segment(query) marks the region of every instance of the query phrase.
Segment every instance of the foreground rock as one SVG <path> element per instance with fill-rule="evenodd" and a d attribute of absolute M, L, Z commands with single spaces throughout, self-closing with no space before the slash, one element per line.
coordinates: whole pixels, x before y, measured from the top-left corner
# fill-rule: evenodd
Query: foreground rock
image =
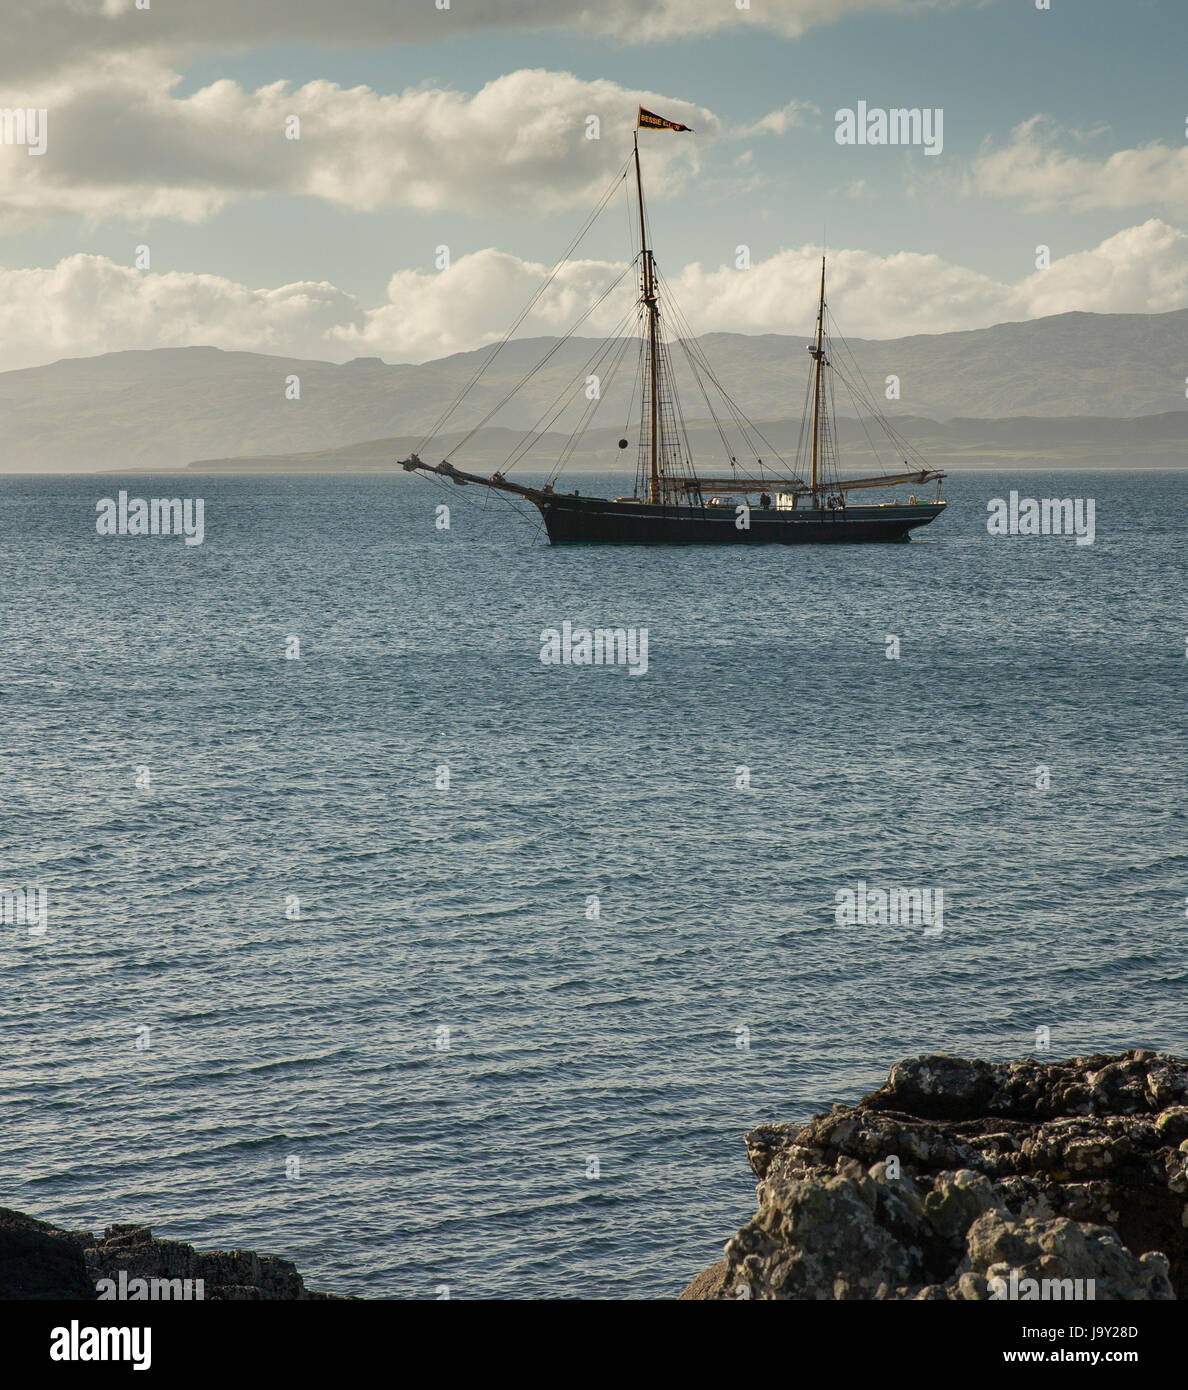
<path fill-rule="evenodd" d="M 154 1238 L 149 1228 L 132 1224 L 109 1226 L 100 1239 L 87 1232 L 68 1231 L 6 1208 L 0 1208 L 0 1299 L 99 1299 L 102 1294 L 110 1298 L 227 1301 L 323 1300 L 334 1296 L 305 1288 L 302 1278 L 291 1261 L 241 1250 L 200 1252 L 184 1242 Z"/>
<path fill-rule="evenodd" d="M 758 1211 L 725 1246 L 725 1261 L 698 1276 L 681 1298 L 981 1300 L 993 1297 L 1171 1299 L 1188 1285 L 1188 1062 L 1148 1050 L 1049 1063 L 1029 1059 L 999 1064 L 932 1055 L 898 1063 L 880 1089 L 851 1108 L 839 1105 L 802 1126 L 763 1125 L 746 1135 L 749 1162 L 757 1178 Z"/>

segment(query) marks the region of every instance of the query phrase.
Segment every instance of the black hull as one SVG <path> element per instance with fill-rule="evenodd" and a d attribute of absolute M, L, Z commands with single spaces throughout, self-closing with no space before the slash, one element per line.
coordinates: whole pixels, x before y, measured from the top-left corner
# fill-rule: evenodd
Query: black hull
<path fill-rule="evenodd" d="M 738 527 L 735 506 L 666 506 L 552 494 L 546 498 L 534 498 L 543 515 L 550 541 L 554 544 L 608 543 L 629 544 L 735 544 L 869 543 L 907 541 L 911 530 L 933 521 L 945 508 L 945 502 L 846 507 L 831 510 L 808 508 L 794 510 L 751 508 L 749 529 Z"/>

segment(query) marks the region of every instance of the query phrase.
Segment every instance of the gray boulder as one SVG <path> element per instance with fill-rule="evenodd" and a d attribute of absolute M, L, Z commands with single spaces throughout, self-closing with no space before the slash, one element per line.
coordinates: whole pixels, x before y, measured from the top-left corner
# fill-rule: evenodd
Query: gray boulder
<path fill-rule="evenodd" d="M 1188 1284 L 1188 1063 L 1149 1050 L 1050 1062 L 1025 1059 L 1004 1064 L 932 1055 L 896 1063 L 880 1089 L 851 1107 L 839 1106 L 800 1125 L 761 1125 L 746 1136 L 748 1157 L 757 1181 L 757 1213 L 726 1243 L 724 1267 L 683 1297 L 750 1299 L 949 1299 L 1016 1298 L 1169 1299 Z"/>

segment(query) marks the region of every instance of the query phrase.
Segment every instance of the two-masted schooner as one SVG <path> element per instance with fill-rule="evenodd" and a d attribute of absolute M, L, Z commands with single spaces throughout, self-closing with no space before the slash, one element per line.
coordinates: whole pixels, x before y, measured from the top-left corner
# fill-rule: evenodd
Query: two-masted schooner
<path fill-rule="evenodd" d="M 501 342 L 402 468 L 438 476 L 459 485 L 475 484 L 527 500 L 539 508 L 551 543 L 728 544 L 904 541 L 911 531 L 934 520 L 946 508 L 938 493 L 943 473 L 930 469 L 917 454 L 919 467 L 898 472 L 859 477 L 839 477 L 832 380 L 836 368 L 827 328 L 825 261 L 823 256 L 814 341 L 808 345 L 812 363 L 795 465 L 783 460 L 773 448 L 764 447 L 767 463 L 758 452 L 765 438 L 721 386 L 699 343 L 691 334 L 679 340 L 721 437 L 726 461 L 714 476 L 701 476 L 695 469 L 674 380 L 660 300 L 660 276 L 649 240 L 639 148 L 639 128 L 687 132 L 690 128 L 639 108 L 630 164 L 615 180 L 625 178 L 633 161 L 639 231 L 637 321 L 642 332 L 639 449 L 633 495 L 607 499 L 556 490 L 561 463 L 540 487 L 512 482 L 503 470 L 486 477 L 462 470 L 448 459 L 432 466 L 419 457 L 511 336 Z M 880 426 L 899 457 L 914 452 L 883 418 L 852 359 L 845 379 L 856 405 Z M 851 504 L 848 494 L 869 489 L 919 486 L 936 481 L 936 499 Z M 707 389 L 717 390 L 754 461 L 741 469 Z M 594 412 L 586 410 L 578 428 L 584 433 Z"/>

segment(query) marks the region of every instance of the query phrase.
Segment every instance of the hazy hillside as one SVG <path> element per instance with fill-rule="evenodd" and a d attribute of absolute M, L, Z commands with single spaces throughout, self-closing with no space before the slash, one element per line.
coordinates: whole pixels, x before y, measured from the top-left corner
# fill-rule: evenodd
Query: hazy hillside
<path fill-rule="evenodd" d="M 414 441 L 433 424 L 492 348 L 420 365 L 389 365 L 372 358 L 343 365 L 194 347 L 110 354 L 0 374 L 1 469 L 169 467 L 200 459 L 303 453 L 398 437 Z M 1133 417 L 1188 410 L 1188 310 L 1152 316 L 1071 314 L 969 332 L 850 344 L 861 370 L 881 401 L 886 376 L 900 377 L 901 400 L 883 403 L 888 415 L 937 420 L 1083 416 Z M 702 342 L 723 383 L 753 420 L 799 419 L 809 361 L 803 337 L 709 334 Z M 561 346 L 547 366 L 492 419 L 492 424 L 514 430 L 544 427 L 566 434 L 585 403 L 584 384 L 602 344 L 594 339 L 574 339 Z M 506 347 L 450 425 L 468 429 L 496 407 L 557 341 L 525 338 Z M 635 348 L 627 347 L 617 380 L 602 372 L 603 397 L 594 424 L 613 433 L 628 432 Z M 704 401 L 675 347 L 678 388 L 687 420 L 709 419 Z M 300 378 L 300 400 L 285 399 L 286 378 Z M 838 412 L 855 413 L 839 383 Z"/>
<path fill-rule="evenodd" d="M 897 428 L 934 467 L 1188 467 L 1188 410 L 1161 415 L 1123 419 L 1088 418 L 980 420 L 956 419 L 944 422 L 908 417 L 897 420 Z M 405 436 L 374 440 L 344 448 L 298 454 L 199 460 L 189 466 L 196 471 L 388 471 L 415 446 L 417 439 Z M 488 427 L 476 433 L 458 454 L 459 433 L 442 434 L 429 460 L 452 457 L 459 466 L 484 475 L 502 469 L 523 438 L 521 432 Z M 897 461 L 873 425 L 855 420 L 841 420 L 838 433 L 844 472 L 890 469 Z M 634 472 L 638 450 L 617 448 L 619 430 L 591 430 L 571 457 L 566 472 L 586 470 Z M 800 421 L 762 421 L 760 427 L 770 446 L 763 455 L 775 467 L 780 458 L 794 465 L 800 430 Z M 539 436 L 512 476 L 523 478 L 551 470 L 568 437 L 547 432 Z M 711 424 L 690 427 L 690 444 L 703 474 L 722 460 L 721 442 Z M 868 437 L 873 436 L 880 453 L 872 452 Z"/>

